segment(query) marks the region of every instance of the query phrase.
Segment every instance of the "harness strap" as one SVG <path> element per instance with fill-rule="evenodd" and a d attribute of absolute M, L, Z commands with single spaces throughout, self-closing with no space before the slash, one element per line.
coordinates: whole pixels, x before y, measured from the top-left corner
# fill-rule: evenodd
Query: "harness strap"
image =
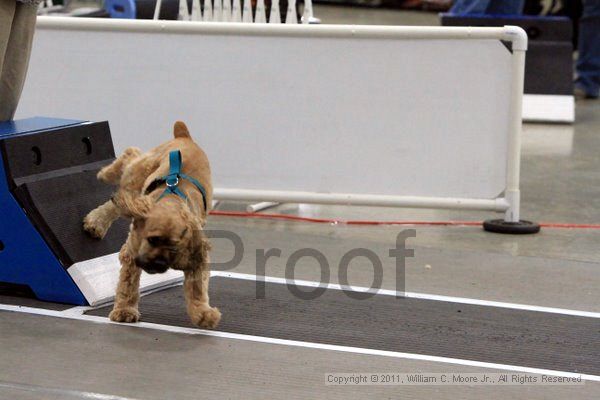
<path fill-rule="evenodd" d="M 159 184 L 164 183 L 166 184 L 166 189 L 161 195 L 158 200 L 160 200 L 165 196 L 169 194 L 174 194 L 182 198 L 187 200 L 186 196 L 178 187 L 180 179 L 185 179 L 192 183 L 201 193 L 205 210 L 207 210 L 206 190 L 200 182 L 194 178 L 182 173 L 181 171 L 182 163 L 181 154 L 180 150 L 174 150 L 169 153 L 169 174 L 163 177 L 157 179 L 152 183 L 148 189 L 151 187 L 155 187 Z"/>

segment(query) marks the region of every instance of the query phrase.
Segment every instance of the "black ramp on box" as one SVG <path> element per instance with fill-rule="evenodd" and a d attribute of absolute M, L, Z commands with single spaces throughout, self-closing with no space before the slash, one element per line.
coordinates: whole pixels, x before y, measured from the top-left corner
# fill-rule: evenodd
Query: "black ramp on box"
<path fill-rule="evenodd" d="M 265 283 L 265 299 L 257 299 L 255 281 L 216 277 L 211 280 L 211 303 L 222 311 L 223 317 L 218 329 L 225 332 L 336 345 L 439 356 L 589 374 L 600 375 L 600 319 L 427 300 L 400 298 L 384 295 L 378 295 L 365 300 L 352 299 L 342 291 L 330 289 L 315 300 L 303 300 L 296 297 L 283 284 Z M 176 326 L 191 327 L 186 313 L 182 287 L 175 287 L 142 297 L 140 309 L 143 321 Z M 86 312 L 92 315 L 107 316 L 112 306 Z M 301 291 L 313 288 L 300 287 Z"/>
<path fill-rule="evenodd" d="M 97 170 L 89 170 L 27 183 L 20 186 L 15 190 L 15 194 L 21 203 L 28 209 L 30 217 L 48 244 L 52 247 L 62 264 L 67 267 L 75 263 L 117 252 L 122 244 L 127 240 L 128 222 L 122 219 L 117 219 L 103 240 L 97 240 L 84 233 L 82 227 L 82 221 L 86 214 L 104 202 L 109 200 L 114 189 L 97 181 L 96 176 Z"/>

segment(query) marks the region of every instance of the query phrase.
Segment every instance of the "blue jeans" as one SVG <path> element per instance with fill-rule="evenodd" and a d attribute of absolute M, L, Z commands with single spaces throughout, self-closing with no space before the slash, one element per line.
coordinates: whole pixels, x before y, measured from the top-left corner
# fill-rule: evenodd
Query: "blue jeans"
<path fill-rule="evenodd" d="M 579 54 L 576 66 L 577 75 L 576 86 L 584 90 L 587 95 L 591 97 L 598 97 L 600 89 L 600 0 L 583 0 L 583 14 L 579 23 Z"/>
<path fill-rule="evenodd" d="M 450 11 L 450 13 L 462 15 L 467 14 L 495 14 L 516 15 L 520 15 L 523 10 L 525 0 L 456 0 Z"/>

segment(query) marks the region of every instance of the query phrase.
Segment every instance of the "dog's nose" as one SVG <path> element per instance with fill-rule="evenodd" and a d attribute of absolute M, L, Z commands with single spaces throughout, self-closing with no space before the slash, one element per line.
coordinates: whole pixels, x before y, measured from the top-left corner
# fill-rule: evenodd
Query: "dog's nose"
<path fill-rule="evenodd" d="M 151 263 L 157 266 L 163 267 L 167 266 L 168 263 L 166 259 L 160 257 L 156 257 Z"/>
<path fill-rule="evenodd" d="M 137 256 L 134 260 L 135 264 L 140 267 L 144 266 L 146 264 L 146 260 L 144 258 Z"/>
<path fill-rule="evenodd" d="M 161 257 L 159 257 L 149 260 L 147 260 L 142 257 L 136 257 L 135 260 L 136 265 L 141 268 L 148 273 L 153 274 L 158 273 L 162 273 L 166 272 L 169 267 L 169 264 L 167 260 Z"/>

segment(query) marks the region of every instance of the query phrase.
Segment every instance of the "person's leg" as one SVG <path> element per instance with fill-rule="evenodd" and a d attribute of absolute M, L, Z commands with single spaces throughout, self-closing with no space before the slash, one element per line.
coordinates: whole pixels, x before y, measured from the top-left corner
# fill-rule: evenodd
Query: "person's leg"
<path fill-rule="evenodd" d="M 10 37 L 11 29 L 16 6 L 16 1 L 0 1 L 0 78 L 2 75 L 3 64 L 6 57 L 6 54 Z M 0 115 L 4 114 L 5 101 L 0 94 Z M 0 118 L 0 122 L 5 119 Z"/>
<path fill-rule="evenodd" d="M 576 66 L 577 73 L 576 88 L 583 91 L 587 97 L 596 98 L 599 96 L 600 86 L 600 0 L 584 0 L 583 5 L 584 5 L 582 18 L 580 19 L 579 42 L 579 54 Z"/>
<path fill-rule="evenodd" d="M 522 14 L 524 6 L 525 0 L 491 0 L 486 10 L 486 14 L 507 15 L 518 15 Z"/>
<path fill-rule="evenodd" d="M 452 7 L 449 12 L 453 14 L 461 15 L 470 14 L 484 14 L 491 0 L 457 0 Z"/>
<path fill-rule="evenodd" d="M 8 36 L 8 41 L 2 62 L 2 67 L 0 75 L 0 121 L 3 121 L 12 119 L 16 110 L 24 83 L 28 65 L 36 19 L 37 7 L 32 5 L 17 3 L 13 1 L 0 0 L 1 5 L 0 30 L 10 27 L 10 32 Z M 11 3 L 14 8 L 14 16 L 11 23 L 5 24 L 4 18 L 5 8 L 7 3 Z M 0 47 L 3 42 L 0 39 Z"/>

